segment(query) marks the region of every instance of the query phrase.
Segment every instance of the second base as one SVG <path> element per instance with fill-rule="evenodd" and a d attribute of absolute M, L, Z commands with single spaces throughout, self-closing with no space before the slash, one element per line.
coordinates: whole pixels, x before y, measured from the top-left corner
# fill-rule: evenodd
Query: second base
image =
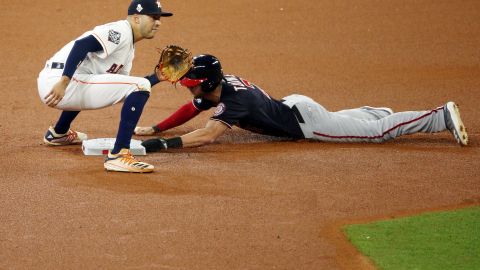
<path fill-rule="evenodd" d="M 82 142 L 82 149 L 85 155 L 104 155 L 108 154 L 108 151 L 113 149 L 115 141 L 115 138 L 98 138 L 94 139 L 86 140 Z M 141 141 L 139 140 L 132 139 L 130 143 L 130 150 L 133 155 L 146 155 L 146 149 L 141 145 Z"/>

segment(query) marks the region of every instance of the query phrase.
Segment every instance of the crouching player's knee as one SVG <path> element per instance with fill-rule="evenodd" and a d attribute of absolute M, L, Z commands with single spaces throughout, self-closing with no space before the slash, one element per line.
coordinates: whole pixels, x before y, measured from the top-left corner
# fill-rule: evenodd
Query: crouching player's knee
<path fill-rule="evenodd" d="M 125 94 L 124 98 L 127 98 L 135 94 L 134 96 L 139 94 L 149 96 L 151 91 L 151 86 L 150 81 L 144 78 L 135 78 L 135 79 L 134 83 L 130 84 L 128 90 Z"/>
<path fill-rule="evenodd" d="M 151 85 L 150 81 L 145 78 L 139 78 L 138 85 L 138 91 L 143 91 L 150 92 L 151 90 Z"/>

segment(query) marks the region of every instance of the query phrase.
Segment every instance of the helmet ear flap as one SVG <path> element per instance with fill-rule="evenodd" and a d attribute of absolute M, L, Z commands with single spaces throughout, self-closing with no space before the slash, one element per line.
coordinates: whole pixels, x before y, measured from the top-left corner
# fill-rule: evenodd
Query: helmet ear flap
<path fill-rule="evenodd" d="M 218 76 L 214 78 L 208 79 L 210 80 L 203 82 L 206 84 L 202 84 L 202 91 L 206 93 L 213 92 L 217 87 L 219 85 L 223 78 L 223 73 L 222 76 Z"/>

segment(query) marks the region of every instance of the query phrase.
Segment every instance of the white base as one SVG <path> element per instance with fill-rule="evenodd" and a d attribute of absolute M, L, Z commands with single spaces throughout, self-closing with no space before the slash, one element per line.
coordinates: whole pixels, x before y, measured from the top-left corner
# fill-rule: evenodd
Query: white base
<path fill-rule="evenodd" d="M 82 143 L 82 149 L 85 155 L 107 155 L 109 150 L 113 149 L 115 141 L 115 138 L 99 138 L 95 139 L 85 140 Z M 142 141 L 138 140 L 132 139 L 130 145 L 130 150 L 133 155 L 146 155 L 146 150 L 141 144 Z"/>

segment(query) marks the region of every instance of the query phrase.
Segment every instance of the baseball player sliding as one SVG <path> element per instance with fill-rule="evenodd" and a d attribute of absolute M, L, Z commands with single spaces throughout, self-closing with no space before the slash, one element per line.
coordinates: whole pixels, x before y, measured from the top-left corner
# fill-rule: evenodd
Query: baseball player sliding
<path fill-rule="evenodd" d="M 114 147 L 108 154 L 104 164 L 105 169 L 113 171 L 136 172 L 150 172 L 154 169 L 152 165 L 136 160 L 129 151 L 132 134 L 150 94 L 151 87 L 165 78 L 153 74 L 144 78 L 130 76 L 134 54 L 134 44 L 144 39 L 153 39 L 160 25 L 160 17 L 171 17 L 173 13 L 163 12 L 160 3 L 155 0 L 134 0 L 129 4 L 127 20 L 122 20 L 98 26 L 82 35 L 65 46 L 46 62 L 46 66 L 40 73 L 38 79 L 38 90 L 42 102 L 51 107 L 62 110 L 60 117 L 56 125 L 49 128 L 44 137 L 44 142 L 49 145 L 63 145 L 79 143 L 87 138 L 87 135 L 70 129 L 70 125 L 81 110 L 90 110 L 103 108 L 123 101 L 118 131 Z"/>
<path fill-rule="evenodd" d="M 297 139 L 311 139 L 323 141 L 342 142 L 382 142 L 393 139 L 399 136 L 421 132 L 431 133 L 449 130 L 460 145 L 468 145 L 468 137 L 457 106 L 453 101 L 432 110 L 400 112 L 395 113 L 389 108 L 382 108 L 364 107 L 336 112 L 330 112 L 310 98 L 302 95 L 292 95 L 285 97 L 281 100 L 275 100 L 259 87 L 237 76 L 231 75 L 224 75 L 219 60 L 211 55 L 200 55 L 193 58 L 193 65 L 189 72 L 180 80 L 180 84 L 188 88 L 194 97 L 193 101 L 184 105 L 169 117 L 163 121 L 151 127 L 137 127 L 134 132 L 138 135 L 151 135 L 180 125 L 193 118 L 200 112 L 216 106 L 214 114 L 207 123 L 205 127 L 181 136 L 167 139 L 157 138 L 147 140 L 142 143 L 146 148 L 147 152 L 154 152 L 169 148 L 194 147 L 212 143 L 228 129 L 235 125 L 243 129 L 267 135 Z"/>

